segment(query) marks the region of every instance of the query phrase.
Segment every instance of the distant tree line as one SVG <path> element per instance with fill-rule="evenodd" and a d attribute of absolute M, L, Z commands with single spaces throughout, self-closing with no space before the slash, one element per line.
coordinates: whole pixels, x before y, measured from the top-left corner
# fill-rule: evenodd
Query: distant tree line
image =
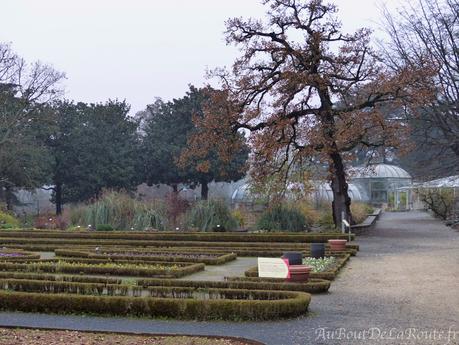
<path fill-rule="evenodd" d="M 191 87 L 184 97 L 166 103 L 159 99 L 135 117 L 129 115 L 130 107 L 125 101 L 111 100 L 101 103 L 90 104 L 59 99 L 63 92 L 60 83 L 66 75 L 56 71 L 50 66 L 39 63 L 28 65 L 14 53 L 9 45 L 0 44 L 0 178 L 1 196 L 10 210 L 14 203 L 14 192 L 19 189 L 45 188 L 52 191 L 52 200 L 56 206 L 56 213 L 60 214 L 65 203 L 84 202 L 98 197 L 104 189 L 133 191 L 138 185 L 145 182 L 150 185 L 169 184 L 176 192 L 178 184 L 185 184 L 193 188 L 200 186 L 202 199 L 208 198 L 208 183 L 212 181 L 230 181 L 239 179 L 245 175 L 245 164 L 248 154 L 248 148 L 245 144 L 231 165 L 222 164 L 215 153 L 209 152 L 211 168 L 204 171 L 200 169 L 197 162 L 186 160 L 179 162 L 182 152 L 187 146 L 189 137 L 195 130 L 193 119 L 202 115 L 202 108 L 207 99 L 207 90 Z M 237 136 L 237 140 L 244 142 L 243 136 Z"/>

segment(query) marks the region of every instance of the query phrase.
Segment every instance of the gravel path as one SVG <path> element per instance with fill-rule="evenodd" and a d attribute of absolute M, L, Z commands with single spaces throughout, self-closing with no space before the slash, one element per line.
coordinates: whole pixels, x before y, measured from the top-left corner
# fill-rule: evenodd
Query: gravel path
<path fill-rule="evenodd" d="M 0 325 L 19 325 L 96 330 L 113 330 L 134 332 L 206 334 L 239 336 L 259 340 L 271 345 L 344 344 L 392 344 L 396 345 L 409 344 L 449 345 L 459 344 L 459 233 L 444 226 L 425 213 L 411 212 L 407 213 L 389 213 L 383 214 L 375 229 L 358 240 L 361 250 L 350 262 L 332 285 L 329 294 L 313 296 L 310 315 L 294 320 L 275 322 L 249 322 L 241 323 L 219 322 L 184 322 L 92 317 L 43 315 L 16 313 L 0 313 Z"/>
<path fill-rule="evenodd" d="M 244 276 L 244 272 L 249 268 L 257 265 L 257 258 L 240 257 L 236 259 L 223 265 L 206 265 L 205 270 L 184 277 L 179 279 L 185 280 L 208 281 L 224 281 L 224 277 L 233 277 Z"/>

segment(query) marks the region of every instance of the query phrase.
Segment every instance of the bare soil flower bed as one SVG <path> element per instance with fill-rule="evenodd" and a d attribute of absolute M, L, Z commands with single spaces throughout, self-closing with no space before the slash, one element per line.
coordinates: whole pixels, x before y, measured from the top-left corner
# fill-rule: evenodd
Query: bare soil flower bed
<path fill-rule="evenodd" d="M 0 257 L 23 257 L 24 255 L 23 253 L 13 252 L 0 252 Z"/>
<path fill-rule="evenodd" d="M 53 331 L 22 329 L 0 329 L 0 343 L 3 345 L 61 345 L 75 344 L 94 345 L 110 345 L 114 344 L 125 345 L 194 345 L 247 345 L 251 343 L 236 340 L 221 338 L 192 337 L 184 336 L 153 336 L 129 335 L 102 333 L 95 333 L 71 331 Z"/>
<path fill-rule="evenodd" d="M 207 259 L 216 258 L 220 255 L 216 254 L 203 254 L 195 253 L 197 254 L 185 253 L 178 253 L 160 252 L 154 253 L 156 252 L 108 252 L 106 253 L 102 253 L 108 256 L 113 257 L 122 256 L 120 257 L 129 256 L 135 257 L 136 256 L 144 257 L 142 256 L 151 257 L 155 257 L 159 256 L 166 257 L 180 257 L 194 259 Z"/>

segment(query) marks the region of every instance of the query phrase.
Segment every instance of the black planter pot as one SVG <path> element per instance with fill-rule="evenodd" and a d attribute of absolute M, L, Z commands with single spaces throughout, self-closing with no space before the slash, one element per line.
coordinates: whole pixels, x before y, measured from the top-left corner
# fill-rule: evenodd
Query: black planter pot
<path fill-rule="evenodd" d="M 311 246 L 311 257 L 318 259 L 319 258 L 323 258 L 325 255 L 325 244 L 323 243 L 312 243 Z"/>
<path fill-rule="evenodd" d="M 289 261 L 289 265 L 302 265 L 303 261 L 303 254 L 300 252 L 284 252 L 282 258 L 290 260 Z"/>

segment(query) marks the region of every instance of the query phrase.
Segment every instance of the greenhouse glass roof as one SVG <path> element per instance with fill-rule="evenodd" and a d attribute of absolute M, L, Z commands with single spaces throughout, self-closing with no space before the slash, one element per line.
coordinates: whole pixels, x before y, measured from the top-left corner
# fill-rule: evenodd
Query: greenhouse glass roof
<path fill-rule="evenodd" d="M 368 178 L 391 178 L 408 179 L 412 179 L 409 173 L 403 169 L 397 166 L 388 164 L 372 164 L 374 165 L 355 167 L 349 169 L 349 175 L 351 179 Z"/>

